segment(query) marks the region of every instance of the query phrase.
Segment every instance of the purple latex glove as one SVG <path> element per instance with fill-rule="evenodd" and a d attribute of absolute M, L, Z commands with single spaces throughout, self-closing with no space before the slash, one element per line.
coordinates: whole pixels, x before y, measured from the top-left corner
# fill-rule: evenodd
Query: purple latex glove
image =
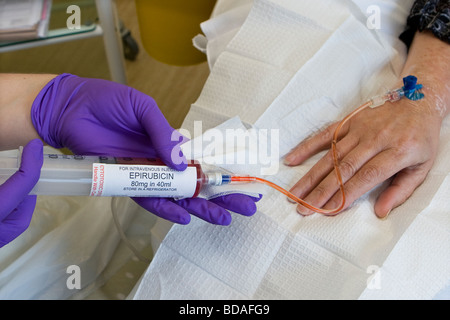
<path fill-rule="evenodd" d="M 5 182 L 0 188 L 0 247 L 2 247 L 16 238 L 26 230 L 29 226 L 36 203 L 36 196 L 32 196 L 28 195 L 38 181 L 40 176 L 40 172 L 43 162 L 43 145 L 40 140 L 36 139 L 28 143 L 23 149 L 21 165 L 18 171 Z"/>
<path fill-rule="evenodd" d="M 37 96 L 32 106 L 31 115 L 34 126 L 42 139 L 50 145 L 56 148 L 66 147 L 76 154 L 124 157 L 143 157 L 160 158 L 167 165 L 178 170 L 184 170 L 187 165 L 180 148 L 180 140 L 173 141 L 174 129 L 170 126 L 152 98 L 130 87 L 106 80 L 83 78 L 68 74 L 62 74 L 50 81 Z M 239 195 L 231 195 L 209 201 L 199 198 L 176 201 L 164 198 L 134 198 L 138 204 L 149 211 L 165 219 L 182 224 L 190 223 L 190 213 L 213 224 L 228 225 L 231 221 L 231 216 L 227 209 L 248 216 L 256 212 L 255 202 L 260 199 Z M 174 137 L 181 137 L 178 133 Z"/>

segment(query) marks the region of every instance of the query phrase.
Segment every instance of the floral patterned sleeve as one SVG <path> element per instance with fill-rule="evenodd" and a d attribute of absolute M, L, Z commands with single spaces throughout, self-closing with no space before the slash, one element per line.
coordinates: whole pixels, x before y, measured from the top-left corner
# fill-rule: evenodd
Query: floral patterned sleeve
<path fill-rule="evenodd" d="M 400 39 L 409 47 L 416 31 L 422 31 L 429 30 L 438 38 L 450 44 L 450 0 L 416 0 L 412 8 L 409 16 L 407 20 L 407 29 L 400 35 Z"/>

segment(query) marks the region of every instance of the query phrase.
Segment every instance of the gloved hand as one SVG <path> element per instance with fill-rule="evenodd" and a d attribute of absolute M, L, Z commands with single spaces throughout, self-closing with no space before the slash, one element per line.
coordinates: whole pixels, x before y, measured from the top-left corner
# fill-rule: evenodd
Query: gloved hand
<path fill-rule="evenodd" d="M 18 171 L 5 182 L 0 188 L 0 247 L 2 247 L 16 238 L 26 230 L 29 226 L 36 203 L 36 196 L 32 196 L 28 195 L 38 181 L 40 176 L 40 172 L 43 162 L 43 145 L 40 140 L 36 139 L 28 143 L 23 150 L 21 165 Z"/>
<path fill-rule="evenodd" d="M 52 147 L 59 148 L 66 147 L 76 154 L 124 157 L 136 157 L 159 158 L 167 165 L 178 170 L 184 170 L 187 165 L 180 148 L 181 141 L 172 137 L 181 137 L 168 123 L 152 98 L 130 87 L 104 80 L 83 78 L 68 74 L 62 74 L 51 80 L 41 91 L 36 98 L 31 109 L 32 122 L 41 138 Z M 199 198 L 176 201 L 163 198 L 134 198 L 140 206 L 161 217 L 176 223 L 185 224 L 190 222 L 190 213 L 214 224 L 227 225 L 231 220 L 230 214 L 226 209 L 245 215 L 252 215 L 256 210 L 255 202 L 260 199 L 239 195 L 231 195 L 211 201 Z"/>

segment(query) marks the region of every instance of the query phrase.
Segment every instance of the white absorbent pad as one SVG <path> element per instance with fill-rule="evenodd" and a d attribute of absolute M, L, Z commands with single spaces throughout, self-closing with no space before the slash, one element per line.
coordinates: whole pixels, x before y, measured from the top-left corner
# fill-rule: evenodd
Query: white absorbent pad
<path fill-rule="evenodd" d="M 229 227 L 215 226 L 194 218 L 188 226 L 174 225 L 161 244 L 135 295 L 135 299 L 378 299 L 432 299 L 445 288 L 450 278 L 450 248 L 449 241 L 450 230 L 448 194 L 450 190 L 450 167 L 447 160 L 450 155 L 450 148 L 445 142 L 450 136 L 450 122 L 446 121 L 440 152 L 436 165 L 426 180 L 406 203 L 393 211 L 388 219 L 383 221 L 375 217 L 373 206 L 379 192 L 379 188 L 374 189 L 337 217 L 328 217 L 317 215 L 302 217 L 296 213 L 295 205 L 288 202 L 283 195 L 269 189 L 263 190 L 264 198 L 259 202 L 257 214 L 250 218 L 233 214 L 233 222 Z M 270 179 L 283 186 L 292 185 L 311 165 L 302 165 L 295 169 L 280 165 L 280 171 Z"/>
<path fill-rule="evenodd" d="M 211 19 L 202 23 L 201 26 L 204 35 L 197 35 L 193 40 L 194 46 L 207 55 L 207 61 L 211 70 L 217 58 L 227 45 L 234 37 L 245 20 L 253 4 L 253 0 L 239 0 L 237 1 L 218 1 L 213 11 Z"/>
<path fill-rule="evenodd" d="M 195 218 L 186 226 L 174 225 L 164 239 L 134 295 L 134 299 L 313 299 L 420 298 L 431 299 L 439 296 L 449 284 L 450 268 L 446 268 L 450 255 L 450 225 L 446 212 L 450 212 L 450 203 L 444 198 L 449 191 L 450 124 L 448 118 L 443 124 L 439 156 L 426 180 L 403 205 L 392 211 L 388 219 L 383 221 L 376 218 L 372 208 L 382 185 L 365 194 L 343 213 L 335 217 L 316 215 L 301 217 L 283 195 L 265 187 L 256 215 L 245 218 L 234 213 L 230 227 L 214 226 Z M 193 105 L 183 125 L 184 129 L 194 132 L 195 121 L 202 120 L 203 129 L 240 127 L 279 130 L 279 153 L 278 172 L 265 177 L 286 188 L 291 187 L 324 153 L 318 155 L 293 168 L 282 165 L 282 156 L 303 139 L 332 121 L 337 120 L 372 96 L 387 90 L 396 82 L 405 59 L 405 48 L 391 35 L 396 33 L 393 23 L 390 30 L 372 30 L 367 28 L 363 7 L 354 5 L 353 1 L 338 1 L 256 0 L 242 26 L 217 59 L 200 97 Z M 232 165 L 224 163 L 221 169 L 241 172 L 261 170 L 261 165 Z M 394 2 L 390 13 L 398 19 L 406 19 L 408 10 L 400 7 L 404 3 Z M 237 123 L 235 116 L 239 116 L 242 123 Z"/>

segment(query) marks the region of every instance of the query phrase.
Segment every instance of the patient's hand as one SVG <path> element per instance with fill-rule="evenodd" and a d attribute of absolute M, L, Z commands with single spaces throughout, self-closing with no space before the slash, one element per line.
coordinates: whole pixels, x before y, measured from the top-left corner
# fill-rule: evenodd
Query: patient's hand
<path fill-rule="evenodd" d="M 444 117 L 449 113 L 450 93 L 449 81 L 450 59 L 449 45 L 426 33 L 416 35 L 402 77 L 411 74 L 418 76 L 418 82 L 424 85 L 425 98 L 418 101 L 411 101 L 405 98 L 394 103 L 388 103 L 374 109 L 366 109 L 356 115 L 342 128 L 337 147 L 340 168 L 346 195 L 345 209 L 366 192 L 386 180 L 390 180 L 390 184 L 380 195 L 375 204 L 375 212 L 378 217 L 385 218 L 392 209 L 404 203 L 424 180 L 431 168 L 437 155 L 441 123 Z M 330 150 L 312 169 L 293 186 L 291 192 L 313 205 L 327 209 L 333 209 L 339 206 L 342 198 L 334 171 L 332 158 Z M 320 133 L 301 143 L 286 156 L 285 163 L 292 166 L 299 165 L 313 155 L 330 147 L 334 131 L 338 124 L 333 124 Z M 314 213 L 299 205 L 298 211 L 305 215 Z M 401 87 L 400 80 L 397 87 Z"/>
<path fill-rule="evenodd" d="M 424 180 L 432 166 L 437 154 L 440 129 L 442 118 L 429 110 L 435 103 L 431 97 L 427 97 L 420 101 L 412 101 L 404 99 L 394 103 L 389 103 L 374 109 L 367 109 L 354 116 L 341 131 L 340 139 L 337 145 L 337 149 L 340 161 L 339 166 L 344 184 L 344 188 L 346 195 L 345 209 L 358 198 L 377 185 L 392 177 L 390 185 L 383 191 L 375 205 L 375 212 L 378 217 L 385 217 L 392 209 L 403 203 Z M 334 171 L 332 155 L 330 150 L 290 191 L 313 205 L 327 209 L 337 208 L 341 202 L 341 195 Z M 300 144 L 285 158 L 288 165 L 298 165 L 316 153 L 330 147 L 336 123 L 325 130 Z M 303 214 L 311 214 L 309 210 L 299 206 L 299 212 Z"/>

